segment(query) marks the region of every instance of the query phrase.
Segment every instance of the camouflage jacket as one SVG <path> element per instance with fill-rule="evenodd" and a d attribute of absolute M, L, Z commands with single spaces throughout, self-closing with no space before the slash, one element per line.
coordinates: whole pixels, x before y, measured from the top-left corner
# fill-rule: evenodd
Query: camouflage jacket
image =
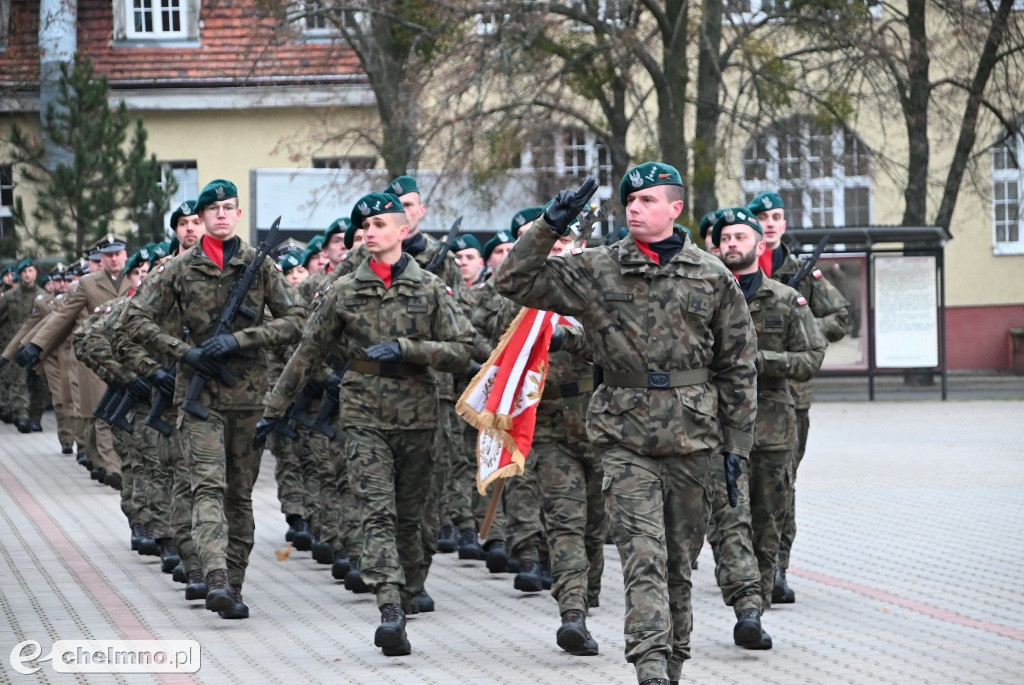
<path fill-rule="evenodd" d="M 26 337 L 52 309 L 52 302 L 60 296 L 56 294 L 48 293 L 40 289 L 36 294 L 29 313 L 22 321 L 19 326 L 10 318 L 12 312 L 9 308 L 13 302 L 8 303 L 7 298 L 12 296 L 14 292 L 9 292 L 0 297 L 0 319 L 7 316 L 5 326 L 10 326 L 9 330 L 5 329 L 0 341 L 7 340 L 7 344 L 3 352 L 2 356 L 12 362 L 15 355 Z M 8 341 L 6 335 L 13 331 L 13 335 Z"/>
<path fill-rule="evenodd" d="M 706 369 L 713 375 L 706 383 L 661 389 L 600 386 L 594 392 L 587 417 L 589 437 L 597 445 L 617 444 L 644 455 L 682 455 L 701 450 L 727 450 L 747 457 L 752 446 L 756 404 L 756 341 L 747 307 L 736 280 L 718 259 L 696 248 L 690 240 L 667 264 L 659 265 L 643 254 L 630 236 L 611 246 L 589 248 L 578 254 L 547 256 L 557 237 L 542 217 L 527 231 L 496 270 L 494 279 L 497 291 L 526 306 L 579 317 L 594 349 L 594 360 L 607 373 L 666 372 Z"/>
<path fill-rule="evenodd" d="M 132 311 L 126 320 L 128 334 L 157 359 L 166 355 L 179 361 L 191 347 L 200 345 L 209 338 L 227 298 L 232 285 L 257 251 L 242 240 L 236 253 L 221 269 L 203 251 L 201 242 L 159 268 L 160 278 L 151 281 L 141 293 L 130 300 L 129 307 Z M 271 260 L 264 260 L 243 303 L 256 317 L 251 321 L 240 315 L 232 322 L 231 329 L 240 346 L 240 353 L 226 358 L 225 365 L 238 382 L 230 387 L 215 379 L 206 383 L 199 401 L 205 406 L 217 409 L 258 409 L 267 388 L 267 370 L 261 349 L 295 342 L 301 334 L 305 311 Z M 182 399 L 194 373 L 192 367 L 182 364 L 176 376 L 176 403 Z M 268 310 L 274 318 L 265 318 Z"/>
<path fill-rule="evenodd" d="M 797 440 L 793 398 L 789 389 L 790 381 L 807 381 L 816 374 L 821 365 L 827 344 L 807 304 L 806 298 L 792 288 L 770 278 L 762 270 L 760 286 L 747 302 L 757 335 L 758 357 L 758 398 L 755 437 L 755 449 L 788 449 L 794 446 Z"/>
<path fill-rule="evenodd" d="M 74 347 L 77 358 L 107 383 L 114 382 L 126 384 L 134 380 L 138 374 L 121 362 L 121 355 L 115 351 L 116 341 L 111 329 L 113 323 L 117 321 L 123 311 L 127 306 L 128 296 L 121 296 L 99 307 L 78 326 L 74 333 Z"/>
<path fill-rule="evenodd" d="M 849 304 L 836 287 L 824 277 L 820 270 L 816 269 L 804 279 L 797 289 L 807 300 L 811 311 L 818 322 L 820 330 L 829 342 L 835 342 L 841 339 L 851 331 L 853 322 L 849 309 Z M 783 264 L 773 272 L 772 278 L 784 284 L 800 269 L 800 260 L 790 252 L 789 248 L 784 243 L 780 245 L 786 256 Z M 811 385 L 809 380 L 790 383 L 790 387 L 798 408 L 809 408 L 811 398 Z"/>
<path fill-rule="evenodd" d="M 4 347 L 16 336 L 25 320 L 29 318 L 37 297 L 47 295 L 46 291 L 34 284 L 30 289 L 19 285 L 0 295 L 0 348 Z"/>
<path fill-rule="evenodd" d="M 415 260 L 409 259 L 388 289 L 365 261 L 350 275 L 335 280 L 320 293 L 320 303 L 310 316 L 300 341 L 276 384 L 264 401 L 267 416 L 281 417 L 323 360 L 331 354 L 354 361 L 365 360 L 365 349 L 377 343 L 399 341 L 403 356 L 402 363 L 454 371 L 466 371 L 471 364 L 470 354 L 474 332 L 442 281 L 419 267 Z M 431 429 L 437 426 L 439 412 L 436 385 L 428 373 L 394 377 L 358 372 L 351 369 L 344 374 L 340 395 L 340 412 L 342 425 L 372 427 L 382 429 Z"/>
<path fill-rule="evenodd" d="M 128 332 L 133 323 L 132 318 L 138 314 L 127 302 L 121 309 L 117 320 L 110 323 L 110 331 L 113 338 L 114 353 L 119 361 L 139 376 L 147 377 L 159 368 L 170 368 L 176 366 L 176 359 L 172 356 L 159 357 L 151 353 L 130 336 Z M 183 340 L 185 336 L 176 310 L 172 310 L 160 323 L 165 330 Z M 147 289 L 153 287 L 164 276 L 160 270 L 154 270 L 147 275 L 131 297 L 135 299 L 143 297 Z"/>

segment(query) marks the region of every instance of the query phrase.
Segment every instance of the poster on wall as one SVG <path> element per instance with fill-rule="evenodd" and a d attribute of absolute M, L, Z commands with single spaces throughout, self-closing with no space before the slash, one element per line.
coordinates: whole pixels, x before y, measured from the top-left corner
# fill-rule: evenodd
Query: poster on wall
<path fill-rule="evenodd" d="M 822 368 L 826 370 L 846 370 L 857 369 L 864 370 L 868 369 L 867 330 L 867 281 L 866 256 L 862 254 L 844 254 L 842 255 L 823 255 L 818 261 L 817 266 L 822 274 L 841 294 L 847 302 L 852 324 L 851 332 L 839 341 L 829 343 Z"/>
<path fill-rule="evenodd" d="M 935 368 L 938 364 L 938 341 L 936 264 L 934 256 L 875 256 L 873 261 L 875 314 L 875 359 L 877 368 Z"/>

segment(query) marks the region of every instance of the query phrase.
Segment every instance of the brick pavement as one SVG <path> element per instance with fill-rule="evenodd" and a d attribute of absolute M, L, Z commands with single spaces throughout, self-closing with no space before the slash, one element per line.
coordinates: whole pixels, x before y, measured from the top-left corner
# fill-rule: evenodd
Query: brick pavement
<path fill-rule="evenodd" d="M 438 555 L 428 585 L 439 611 L 409 618 L 412 656 L 388 660 L 371 643 L 378 615 L 370 596 L 349 594 L 303 552 L 278 561 L 285 525 L 276 501 L 271 456 L 266 456 L 254 498 L 257 521 L 256 542 L 245 592 L 252 619 L 226 622 L 183 598 L 183 588 L 159 572 L 158 560 L 129 552 L 127 528 L 113 491 L 94 483 L 72 459 L 56 454 L 53 432 L 26 436 L 0 425 L 0 607 L 7 630 L 0 630 L 0 683 L 238 683 L 291 682 L 529 684 L 635 682 L 632 669 L 622 659 L 622 585 L 617 553 L 609 545 L 601 605 L 587 621 L 602 651 L 592 659 L 565 656 L 554 643 L 558 608 L 548 594 L 526 595 L 512 590 L 511 575 L 490 575 L 480 562 L 459 562 L 454 555 Z M 732 612 L 721 604 L 708 552 L 695 575 L 693 657 L 684 670 L 683 682 L 846 683 L 1017 683 L 1024 668 L 1024 631 L 1017 608 L 1024 544 L 1024 401 L 971 401 L 963 402 L 822 402 L 813 407 L 810 443 L 798 485 L 799 532 L 790 573 L 798 604 L 773 608 L 763 620 L 776 645 L 770 652 L 748 652 L 731 645 Z M 34 676 L 12 671 L 9 652 L 20 640 L 37 639 L 46 654 L 55 639 L 196 639 L 202 646 L 202 669 L 193 676 L 57 674 L 47 662 Z"/>

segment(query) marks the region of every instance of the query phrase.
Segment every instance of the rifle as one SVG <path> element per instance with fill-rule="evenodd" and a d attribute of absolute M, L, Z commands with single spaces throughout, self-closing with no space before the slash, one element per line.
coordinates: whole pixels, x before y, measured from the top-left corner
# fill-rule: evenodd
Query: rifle
<path fill-rule="evenodd" d="M 829 241 L 830 233 L 826 232 L 819 241 L 816 246 L 810 257 L 804 260 L 796 273 L 786 281 L 786 285 L 795 289 L 798 288 L 802 281 L 812 272 L 816 265 L 818 259 Z"/>
<path fill-rule="evenodd" d="M 133 434 L 133 423 L 126 418 L 127 413 L 138 403 L 130 393 L 126 392 L 114 410 L 110 415 L 109 423 L 111 427 L 119 429 L 130 434 Z"/>
<path fill-rule="evenodd" d="M 276 239 L 281 218 L 280 216 L 273 222 L 266 240 L 260 243 L 257 253 L 232 285 L 226 302 L 221 311 L 216 324 L 207 339 L 231 333 L 231 326 L 237 314 L 241 314 L 251 320 L 255 320 L 259 313 L 249 310 L 243 303 L 248 290 L 269 253 L 272 245 Z M 209 415 L 209 411 L 198 402 L 202 392 L 209 378 L 197 370 L 191 379 L 182 406 L 184 410 L 205 421 Z M 236 380 L 222 363 L 218 374 L 221 382 L 230 387 L 236 384 Z"/>
<path fill-rule="evenodd" d="M 93 416 L 109 424 L 111 414 L 123 398 L 126 392 L 118 384 L 108 384 L 107 387 L 93 411 Z"/>
<path fill-rule="evenodd" d="M 158 431 L 164 436 L 169 437 L 172 432 L 172 428 L 161 418 L 163 413 L 173 398 L 157 390 L 149 412 L 144 422 L 145 425 Z M 176 376 L 176 367 L 172 367 L 170 371 L 174 371 Z"/>
<path fill-rule="evenodd" d="M 446 240 L 442 242 L 438 250 L 424 268 L 433 274 L 437 275 L 446 258 L 451 246 L 457 236 L 463 217 L 460 215 L 451 226 Z"/>
<path fill-rule="evenodd" d="M 324 387 L 319 381 L 311 380 L 305 385 L 288 410 L 285 416 L 285 421 L 292 420 L 298 424 L 310 429 L 315 429 L 315 419 L 307 413 L 309 406 L 313 400 L 318 399 L 324 394 Z"/>
<path fill-rule="evenodd" d="M 339 406 L 339 395 L 338 388 L 332 388 L 328 385 L 325 385 L 323 401 L 321 403 L 319 411 L 310 428 L 317 431 L 331 439 L 335 438 L 336 434 L 330 425 L 330 419 L 337 410 Z M 342 380 L 348 368 L 350 362 L 346 361 L 339 369 L 335 367 L 335 374 Z"/>

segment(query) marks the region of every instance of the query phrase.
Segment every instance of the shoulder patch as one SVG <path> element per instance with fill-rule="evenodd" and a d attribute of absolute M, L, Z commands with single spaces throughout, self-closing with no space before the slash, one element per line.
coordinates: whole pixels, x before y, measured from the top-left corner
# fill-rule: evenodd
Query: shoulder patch
<path fill-rule="evenodd" d="M 450 286 L 446 285 L 445 284 L 445 289 L 449 296 L 454 296 L 454 292 L 452 288 Z"/>
<path fill-rule="evenodd" d="M 109 313 L 108 314 L 112 311 L 112 307 L 111 306 L 107 306 L 105 309 L 105 313 Z"/>
<path fill-rule="evenodd" d="M 806 298 L 801 295 L 799 295 L 796 299 L 796 301 L 798 305 L 803 306 L 807 305 L 807 301 Z"/>
<path fill-rule="evenodd" d="M 160 265 L 157 269 L 157 273 L 161 273 L 164 271 L 165 267 L 165 265 Z"/>
<path fill-rule="evenodd" d="M 823 275 L 820 269 L 815 269 L 812 271 L 812 275 L 815 279 L 819 279 L 823 277 Z"/>
<path fill-rule="evenodd" d="M 37 295 L 35 299 L 38 301 L 43 300 L 45 296 L 43 295 Z"/>
<path fill-rule="evenodd" d="M 101 309 L 98 305 L 97 307 L 94 308 L 93 313 L 96 314 L 100 313 Z"/>

